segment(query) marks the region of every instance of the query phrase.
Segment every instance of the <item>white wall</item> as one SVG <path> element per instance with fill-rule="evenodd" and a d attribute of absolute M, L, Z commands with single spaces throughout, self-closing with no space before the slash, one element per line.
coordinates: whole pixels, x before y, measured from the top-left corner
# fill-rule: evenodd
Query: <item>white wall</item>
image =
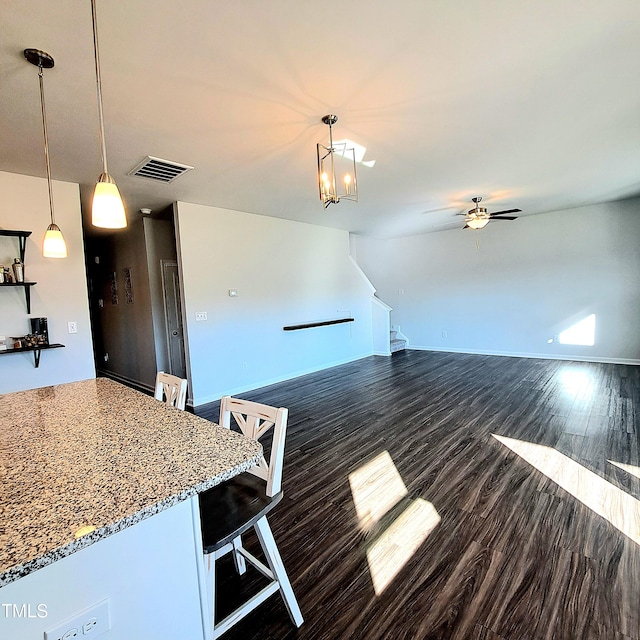
<path fill-rule="evenodd" d="M 358 262 L 377 289 L 379 296 L 393 306 L 392 323 L 401 325 L 413 348 L 485 353 L 640 363 L 640 198 L 520 218 L 514 222 L 491 223 L 482 231 L 454 230 L 384 241 L 361 237 L 355 237 Z M 596 315 L 596 333 L 594 346 L 565 345 L 546 342 L 591 312 Z"/>
<path fill-rule="evenodd" d="M 215 400 L 225 393 L 238 393 L 372 354 L 371 290 L 349 258 L 349 238 L 347 232 L 302 223 L 193 204 L 177 203 L 178 248 L 184 297 L 185 330 L 190 368 L 190 385 L 195 405 Z M 281 329 L 286 325 L 337 318 L 350 315 L 356 322 L 288 332 Z M 195 323 L 195 312 L 208 312 L 208 321 Z M 238 297 L 228 297 L 229 289 L 238 290 Z"/>
<path fill-rule="evenodd" d="M 43 351 L 39 368 L 35 369 L 32 352 L 0 355 L 0 393 L 5 393 L 95 377 L 94 362 L 89 315 L 79 193 L 79 185 L 54 181 L 53 190 L 56 221 L 64 235 L 68 250 L 68 259 L 48 259 L 42 257 L 41 245 L 45 230 L 49 223 L 49 203 L 46 179 L 0 172 L 0 229 L 32 230 L 26 245 L 25 268 L 26 279 L 38 283 L 31 288 L 31 317 L 48 317 L 49 341 L 65 344 L 65 348 Z M 21 336 L 30 332 L 23 288 L 0 288 L 0 336 Z M 19 255 L 17 238 L 0 237 L 0 263 L 6 265 Z M 78 334 L 67 334 L 68 321 L 76 321 Z"/>

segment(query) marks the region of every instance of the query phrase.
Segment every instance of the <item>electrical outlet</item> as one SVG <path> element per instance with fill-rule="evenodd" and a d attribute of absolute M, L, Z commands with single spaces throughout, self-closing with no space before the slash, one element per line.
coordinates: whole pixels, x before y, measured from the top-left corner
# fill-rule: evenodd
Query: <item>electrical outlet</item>
<path fill-rule="evenodd" d="M 76 334 L 77 332 L 77 323 L 75 322 L 68 322 L 68 333 L 71 334 Z"/>
<path fill-rule="evenodd" d="M 84 623 L 82 627 L 82 631 L 83 635 L 87 635 L 91 633 L 93 634 L 94 629 L 97 627 L 98 621 L 97 617 L 91 617 L 88 621 Z"/>
<path fill-rule="evenodd" d="M 83 640 L 98 637 L 111 628 L 109 610 L 109 600 L 106 599 L 87 609 L 72 618 L 70 618 L 51 629 L 44 632 L 44 640 Z"/>
<path fill-rule="evenodd" d="M 448 338 L 448 332 L 445 330 L 443 330 L 442 333 L 442 338 Z"/>
<path fill-rule="evenodd" d="M 197 322 L 200 321 L 206 321 L 207 319 L 207 312 L 196 312 L 195 315 L 195 319 Z"/>

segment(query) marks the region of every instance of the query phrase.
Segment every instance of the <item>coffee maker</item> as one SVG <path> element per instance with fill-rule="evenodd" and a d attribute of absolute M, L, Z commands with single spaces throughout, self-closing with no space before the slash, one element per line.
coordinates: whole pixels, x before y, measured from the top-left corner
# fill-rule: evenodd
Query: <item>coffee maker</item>
<path fill-rule="evenodd" d="M 48 331 L 48 325 L 46 316 L 39 318 L 30 318 L 31 328 L 31 334 L 38 336 L 38 343 L 47 345 L 49 344 Z"/>

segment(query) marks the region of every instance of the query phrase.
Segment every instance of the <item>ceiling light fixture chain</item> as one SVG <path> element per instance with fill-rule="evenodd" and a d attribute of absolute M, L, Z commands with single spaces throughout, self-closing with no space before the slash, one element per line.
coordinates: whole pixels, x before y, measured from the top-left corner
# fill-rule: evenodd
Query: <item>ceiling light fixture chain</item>
<path fill-rule="evenodd" d="M 91 0 L 92 23 L 94 39 L 93 38 L 97 94 L 99 125 L 99 133 L 101 147 L 103 175 L 108 173 L 106 147 L 104 125 L 103 104 L 99 55 L 97 20 L 95 1 Z"/>
<path fill-rule="evenodd" d="M 322 117 L 322 122 L 329 127 L 329 146 L 327 147 L 320 143 L 317 144 L 318 182 L 320 198 L 325 208 L 332 204 L 337 204 L 342 199 L 358 201 L 355 148 L 347 148 L 346 142 L 333 144 L 332 126 L 339 120 L 337 115 L 329 114 Z M 336 159 L 342 159 L 342 162 L 348 165 L 340 184 L 336 180 Z"/>
<path fill-rule="evenodd" d="M 48 137 L 48 132 L 46 116 L 43 76 L 43 69 L 41 60 L 38 66 L 38 73 L 40 93 L 44 140 L 45 161 L 48 186 L 49 200 L 50 204 L 51 220 L 52 224 L 55 224 L 54 206 L 52 189 Z"/>

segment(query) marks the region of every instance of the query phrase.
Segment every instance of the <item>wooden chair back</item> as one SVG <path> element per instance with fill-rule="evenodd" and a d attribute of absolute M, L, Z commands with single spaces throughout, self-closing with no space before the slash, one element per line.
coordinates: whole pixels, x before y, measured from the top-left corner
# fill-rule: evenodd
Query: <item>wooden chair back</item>
<path fill-rule="evenodd" d="M 232 415 L 245 436 L 258 441 L 266 432 L 273 427 L 273 437 L 268 464 L 264 455 L 257 466 L 250 468 L 249 472 L 263 479 L 267 483 L 266 492 L 267 496 L 272 497 L 280 492 L 281 488 L 288 410 L 284 408 L 277 408 L 225 395 L 221 400 L 220 413 L 220 425 L 226 428 L 230 428 Z"/>
<path fill-rule="evenodd" d="M 181 410 L 185 409 L 187 386 L 187 380 L 161 371 L 157 373 L 155 391 L 154 397 L 160 401 L 164 401 L 167 405 Z"/>

